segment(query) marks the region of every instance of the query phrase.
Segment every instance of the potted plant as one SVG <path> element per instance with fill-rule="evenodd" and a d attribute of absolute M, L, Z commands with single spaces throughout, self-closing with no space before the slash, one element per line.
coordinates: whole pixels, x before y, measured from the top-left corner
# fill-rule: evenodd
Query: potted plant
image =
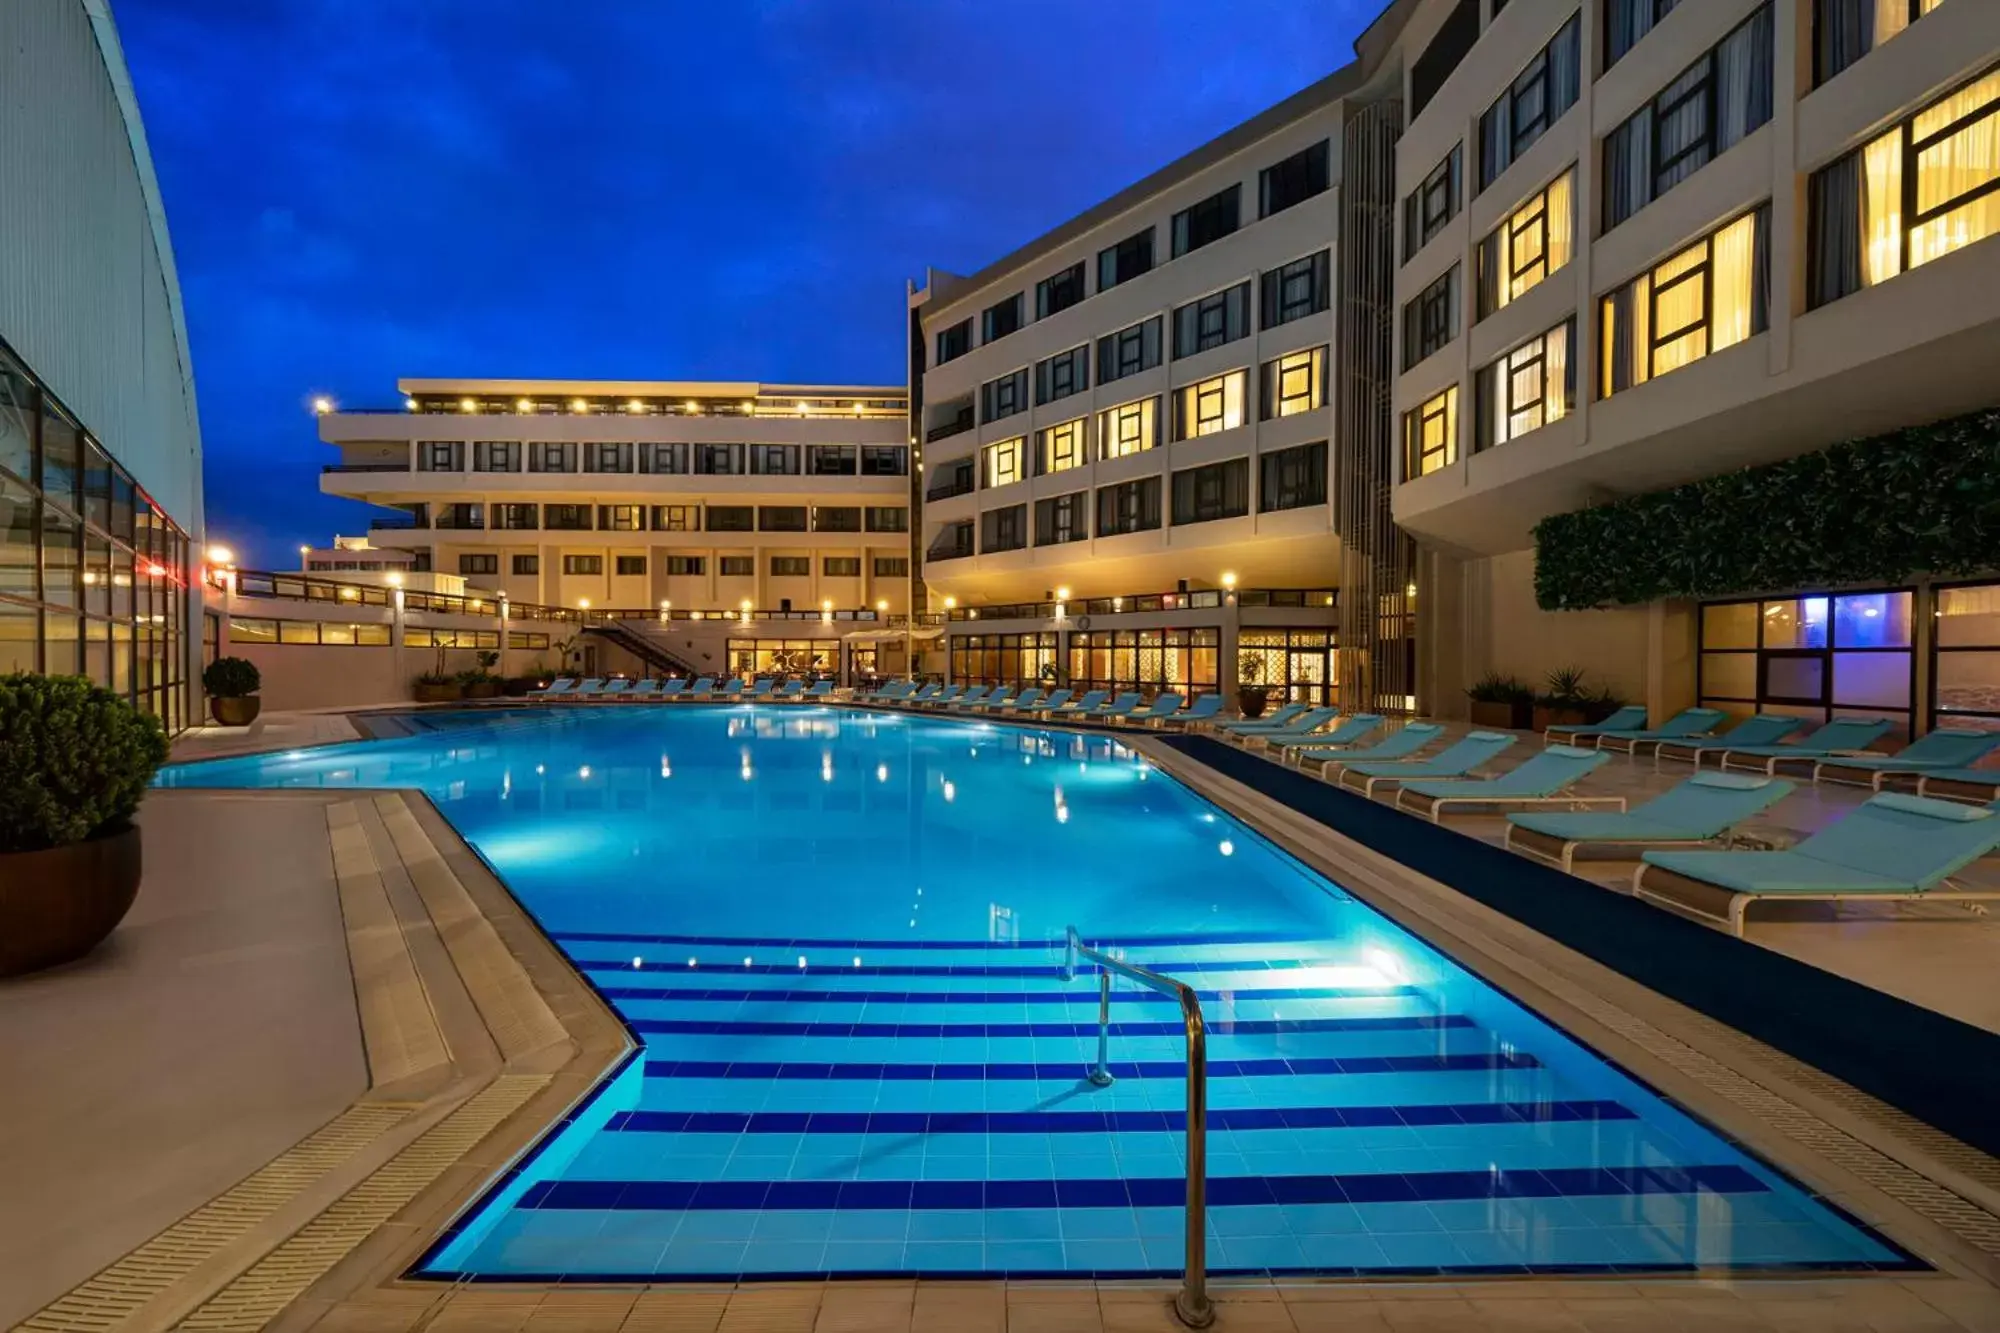
<path fill-rule="evenodd" d="M 1573 666 L 1550 671 L 1545 679 L 1546 690 L 1536 698 L 1532 722 L 1534 731 L 1541 732 L 1551 726 L 1587 724 L 1586 710 L 1593 697 L 1584 684 L 1585 673 L 1582 668 Z"/>
<path fill-rule="evenodd" d="M 550 674 L 544 664 L 537 662 L 530 669 L 528 675 L 505 678 L 501 683 L 501 691 L 509 697 L 522 697 L 534 690 L 546 687 L 549 682 Z"/>
<path fill-rule="evenodd" d="M 114 929 L 132 904 L 141 878 L 140 832 L 130 821 L 169 748 L 160 722 L 81 676 L 0 675 L 0 977 L 72 961 L 89 952 Z"/>
<path fill-rule="evenodd" d="M 1627 701 L 1608 688 L 1590 695 L 1584 707 L 1586 724 L 1595 724 L 1601 722 L 1626 706 Z"/>
<path fill-rule="evenodd" d="M 1254 657 L 1240 661 L 1237 700 L 1239 714 L 1246 719 L 1260 718 L 1266 710 L 1270 693 L 1261 680 L 1263 664 L 1261 659 Z"/>
<path fill-rule="evenodd" d="M 248 726 L 260 714 L 261 700 L 255 696 L 262 685 L 259 669 L 248 660 L 236 657 L 222 657 L 211 663 L 203 672 L 202 682 L 214 721 L 223 726 Z"/>
<path fill-rule="evenodd" d="M 1473 725 L 1478 727 L 1526 730 L 1533 725 L 1535 697 L 1533 690 L 1516 678 L 1489 672 L 1465 691 L 1471 702 L 1470 719 Z"/>
<path fill-rule="evenodd" d="M 475 654 L 476 666 L 458 673 L 456 677 L 463 697 L 469 699 L 484 699 L 497 697 L 500 691 L 500 679 L 491 672 L 491 668 L 499 662 L 499 652 L 483 649 Z"/>

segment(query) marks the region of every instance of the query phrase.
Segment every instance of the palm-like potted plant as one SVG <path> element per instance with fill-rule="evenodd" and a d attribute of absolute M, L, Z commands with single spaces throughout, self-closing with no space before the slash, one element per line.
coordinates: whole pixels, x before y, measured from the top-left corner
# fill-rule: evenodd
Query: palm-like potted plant
<path fill-rule="evenodd" d="M 500 691 L 501 680 L 490 670 L 498 663 L 500 655 L 497 651 L 483 650 L 475 654 L 476 667 L 457 673 L 456 679 L 463 696 L 468 699 L 496 698 Z"/>
<path fill-rule="evenodd" d="M 159 721 L 81 676 L 0 675 L 0 977 L 52 966 L 83 956 L 110 934 L 134 901 L 141 877 L 140 833 L 131 820 L 155 773 L 167 758 L 168 744 Z"/>
<path fill-rule="evenodd" d="M 1533 730 L 1540 732 L 1551 726 L 1580 725 L 1587 723 L 1587 710 L 1593 698 L 1585 683 L 1585 673 L 1583 668 L 1572 666 L 1553 670 L 1545 678 L 1546 690 L 1536 698 L 1533 716 Z"/>
<path fill-rule="evenodd" d="M 1470 701 L 1470 718 L 1473 726 L 1525 730 L 1533 724 L 1535 692 L 1516 677 L 1489 672 L 1465 691 Z"/>
<path fill-rule="evenodd" d="M 202 682 L 212 716 L 218 724 L 228 726 L 248 726 L 260 713 L 261 701 L 256 695 L 261 686 L 260 670 L 253 663 L 240 657 L 222 657 L 209 664 L 202 674 Z"/>
<path fill-rule="evenodd" d="M 459 676 L 446 669 L 446 650 L 442 647 L 437 647 L 434 667 L 416 677 L 413 686 L 413 697 L 418 702 L 442 702 L 458 700 L 461 696 L 462 688 Z"/>
<path fill-rule="evenodd" d="M 1268 689 L 1262 682 L 1263 661 L 1259 658 L 1253 657 L 1240 660 L 1239 665 L 1239 681 L 1237 695 L 1238 710 L 1241 717 L 1253 719 L 1262 716 L 1267 707 L 1269 695 Z"/>

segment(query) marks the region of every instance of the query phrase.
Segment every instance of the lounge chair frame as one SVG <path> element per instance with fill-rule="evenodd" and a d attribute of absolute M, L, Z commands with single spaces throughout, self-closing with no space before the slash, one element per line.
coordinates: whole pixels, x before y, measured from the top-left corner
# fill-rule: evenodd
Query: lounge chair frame
<path fill-rule="evenodd" d="M 1978 915 L 1986 915 L 1985 902 L 2000 900 L 2000 888 L 1976 888 L 1947 877 L 1932 889 L 1901 892 L 1849 892 L 1835 891 L 1767 895 L 1740 891 L 1681 874 L 1661 866 L 1646 864 L 1635 870 L 1631 888 L 1635 897 L 1684 917 L 1727 928 L 1734 937 L 1743 937 L 1749 909 L 1758 901 L 1827 902 L 1837 905 L 1845 901 L 1894 902 L 1938 901 L 1955 903 Z"/>

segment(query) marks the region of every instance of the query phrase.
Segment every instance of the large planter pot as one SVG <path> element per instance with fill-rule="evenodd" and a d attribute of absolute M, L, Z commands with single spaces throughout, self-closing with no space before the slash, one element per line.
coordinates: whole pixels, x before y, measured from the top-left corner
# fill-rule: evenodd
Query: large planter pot
<path fill-rule="evenodd" d="M 261 708 L 261 700 L 258 696 L 218 697 L 211 696 L 209 700 L 211 715 L 218 724 L 226 726 L 248 726 L 257 718 Z"/>
<path fill-rule="evenodd" d="M 498 697 L 500 692 L 500 682 L 492 680 L 463 685 L 463 697 L 467 699 L 489 699 Z"/>
<path fill-rule="evenodd" d="M 1254 719 L 1262 716 L 1266 709 L 1268 701 L 1268 692 L 1263 686 L 1255 687 L 1240 687 L 1237 696 L 1238 710 L 1241 717 L 1248 719 Z"/>
<path fill-rule="evenodd" d="M 1528 702 L 1476 701 L 1470 703 L 1470 721 L 1474 727 L 1525 730 L 1533 724 L 1534 706 Z"/>
<path fill-rule="evenodd" d="M 1586 724 L 1586 717 L 1582 708 L 1564 707 L 1554 707 L 1538 704 L 1533 708 L 1532 729 L 1537 732 L 1542 732 L 1553 726 L 1578 726 Z"/>
<path fill-rule="evenodd" d="M 525 678 L 508 678 L 502 684 L 501 688 L 506 696 L 515 698 L 524 697 L 532 690 L 538 687 L 538 681 Z"/>
<path fill-rule="evenodd" d="M 417 683 L 412 687 L 415 701 L 423 703 L 457 701 L 461 696 L 461 687 L 455 682 L 438 684 Z"/>
<path fill-rule="evenodd" d="M 0 976 L 10 976 L 68 962 L 86 955 L 109 935 L 132 906 L 141 878 L 141 835 L 135 826 L 118 833 L 79 843 L 37 851 L 0 854 Z"/>

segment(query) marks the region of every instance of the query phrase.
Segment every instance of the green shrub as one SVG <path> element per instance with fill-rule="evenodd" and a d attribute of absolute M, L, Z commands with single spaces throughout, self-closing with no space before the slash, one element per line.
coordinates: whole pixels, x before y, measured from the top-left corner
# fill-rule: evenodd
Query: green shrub
<path fill-rule="evenodd" d="M 1468 698 L 1475 702 L 1516 704 L 1533 702 L 1535 692 L 1517 678 L 1489 671 L 1465 691 Z"/>
<path fill-rule="evenodd" d="M 236 657 L 223 657 L 210 664 L 203 672 L 202 681 L 205 693 L 212 698 L 243 698 L 256 694 L 261 686 L 261 676 L 258 668 L 248 660 Z"/>
<path fill-rule="evenodd" d="M 160 721 L 81 676 L 0 675 L 0 852 L 30 851 L 73 843 L 124 829 L 169 751 Z"/>

